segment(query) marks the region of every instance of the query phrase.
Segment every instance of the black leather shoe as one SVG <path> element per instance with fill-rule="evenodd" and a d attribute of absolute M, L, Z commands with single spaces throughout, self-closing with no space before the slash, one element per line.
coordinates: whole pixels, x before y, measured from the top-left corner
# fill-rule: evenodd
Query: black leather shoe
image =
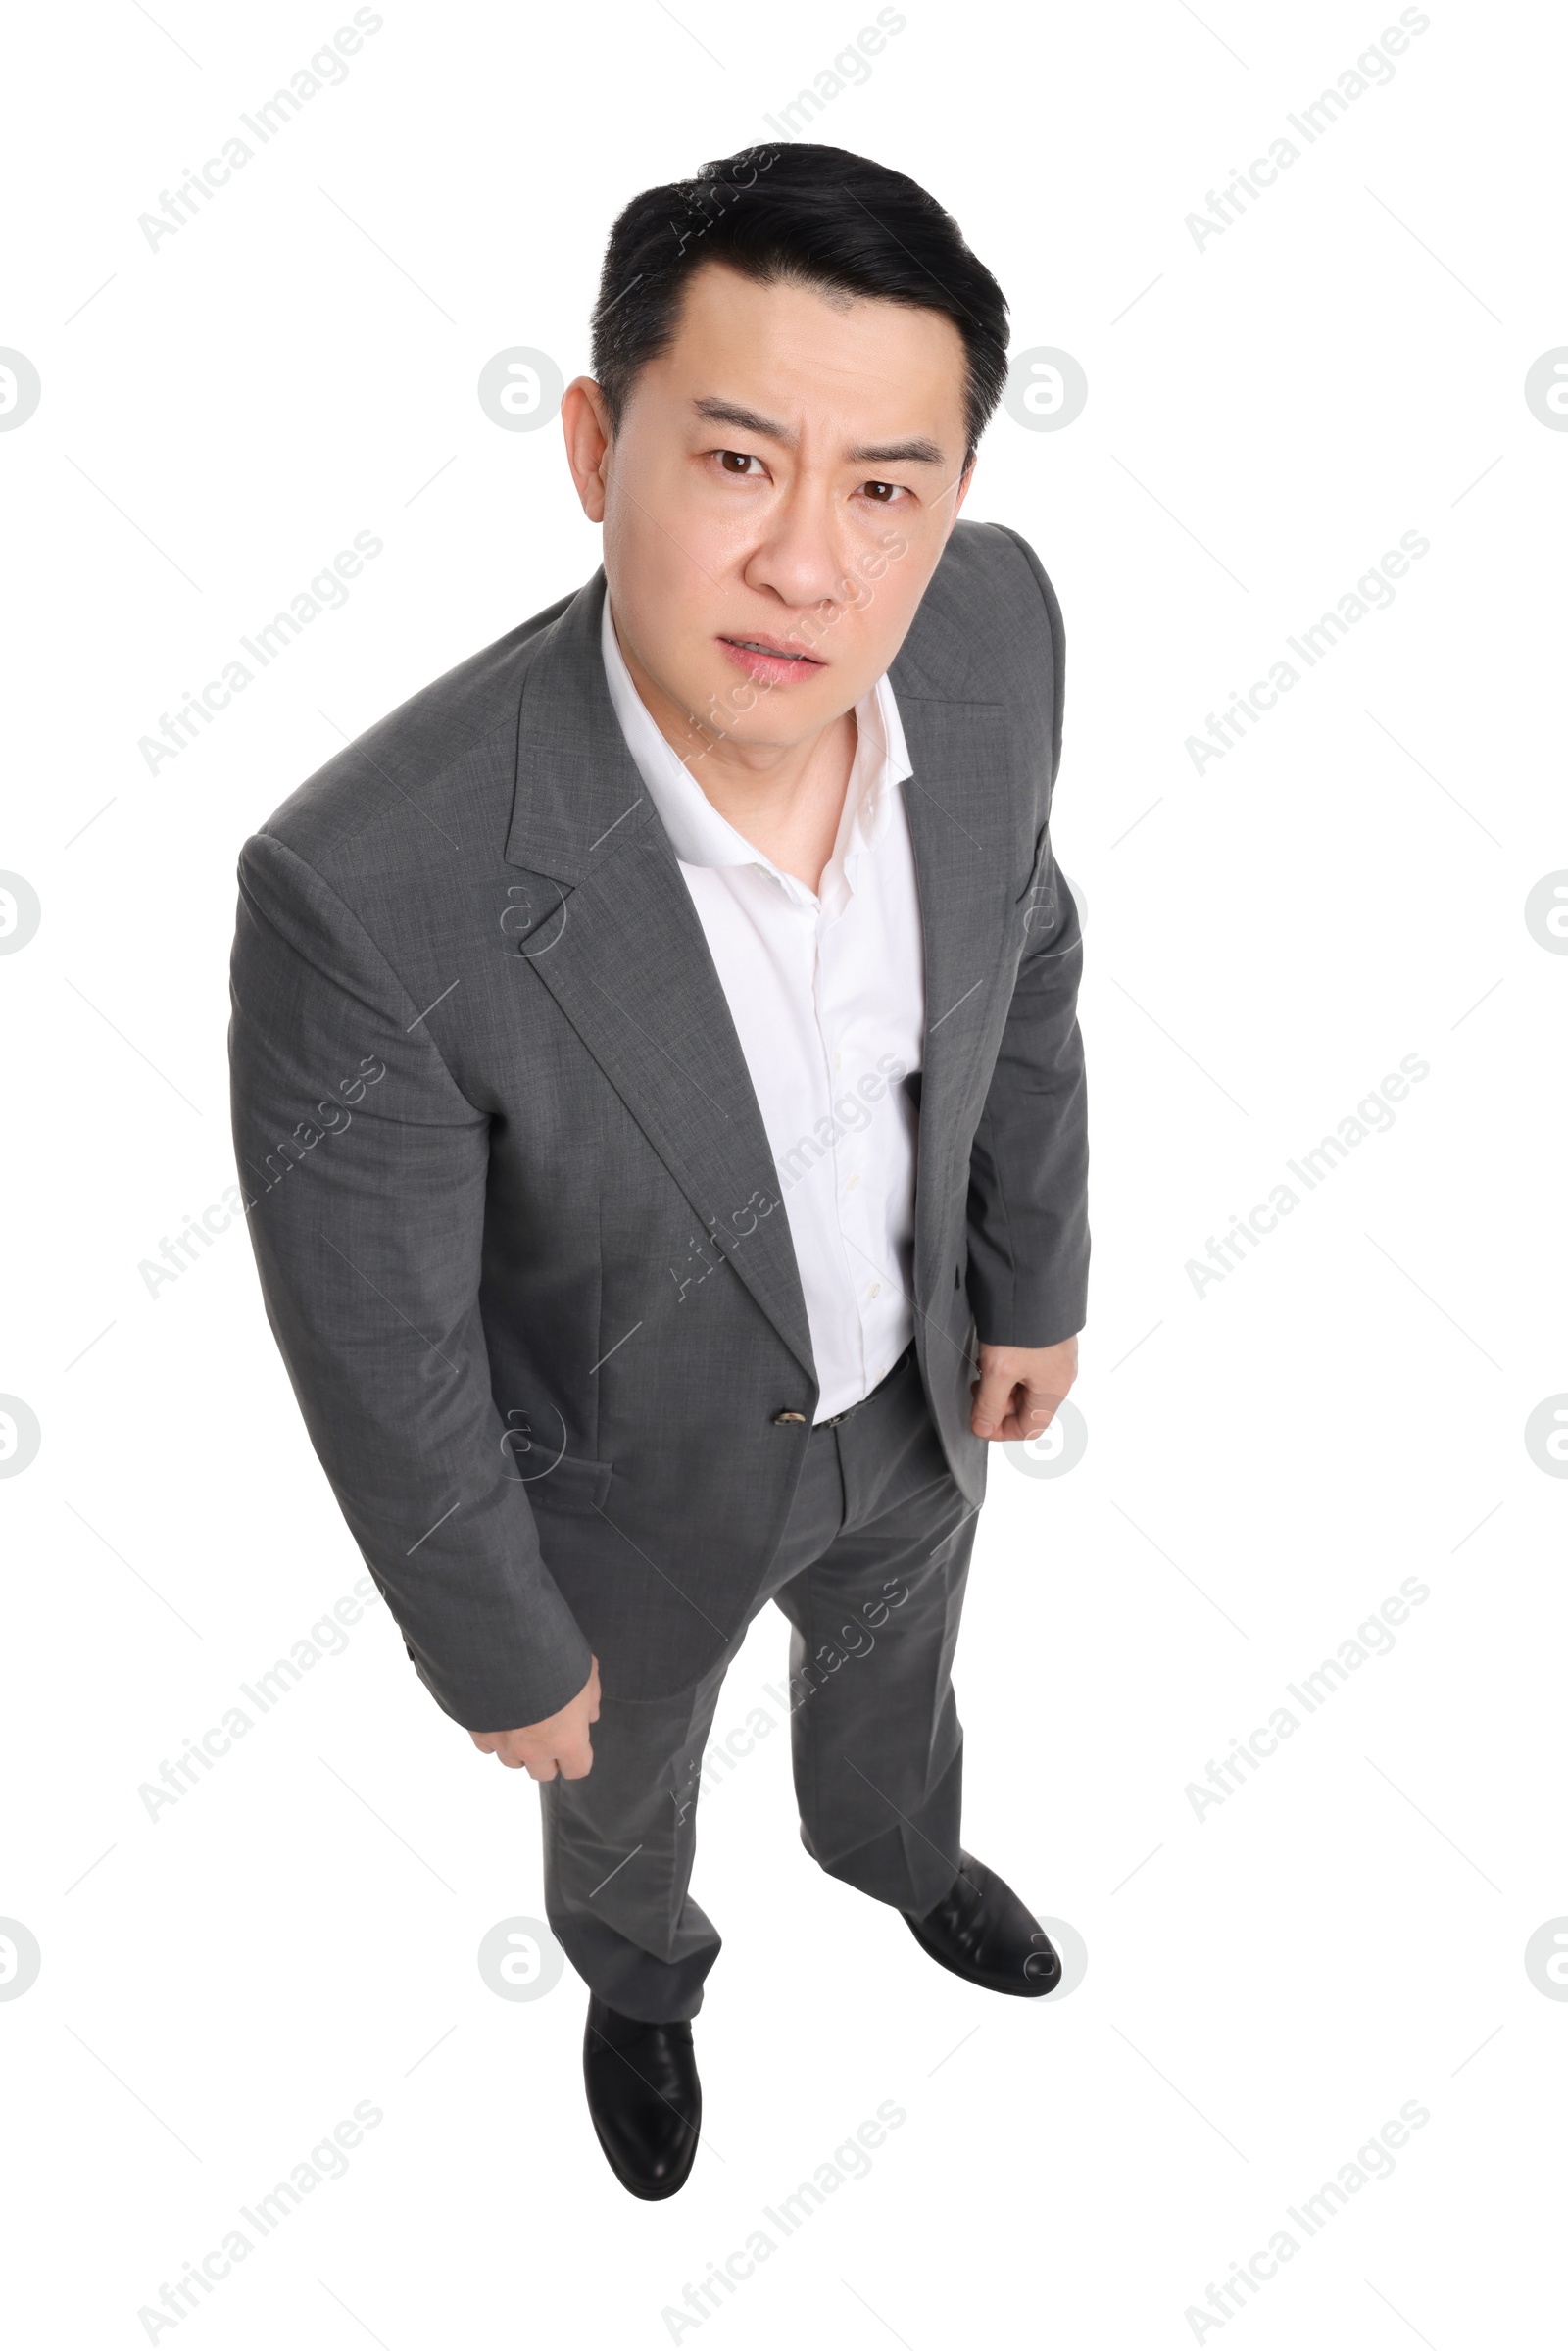
<path fill-rule="evenodd" d="M 1025 1997 L 1049 1994 L 1061 1980 L 1060 1957 L 1022 1901 L 1001 1878 L 967 1852 L 960 1852 L 960 1870 L 948 1893 L 924 1915 L 904 1914 L 920 1946 L 949 1971 L 985 1988 Z"/>
<path fill-rule="evenodd" d="M 701 2119 L 701 2093 L 690 2022 L 648 2023 L 622 2015 L 594 1995 L 590 2000 L 584 2042 L 584 2072 L 589 2111 L 601 2147 L 621 2184 L 632 2194 L 652 2201 L 672 2195 L 686 2182 L 697 2153 Z"/>

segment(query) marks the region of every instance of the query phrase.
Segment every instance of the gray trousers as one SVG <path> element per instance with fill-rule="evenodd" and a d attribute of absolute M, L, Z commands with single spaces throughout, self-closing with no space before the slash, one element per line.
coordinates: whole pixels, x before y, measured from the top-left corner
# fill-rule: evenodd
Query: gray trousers
<path fill-rule="evenodd" d="M 825 1871 L 897 1909 L 923 1913 L 945 1894 L 958 1870 L 962 1737 L 950 1677 L 977 1516 L 948 1471 L 912 1355 L 843 1420 L 809 1430 L 801 1482 L 775 1560 L 730 1647 L 699 1684 L 670 1697 L 631 1702 L 603 1698 L 587 1776 L 541 1783 L 546 1912 L 552 1929 L 590 1988 L 617 2011 L 650 2022 L 695 2017 L 721 1937 L 690 1894 L 701 1764 L 722 1682 L 752 1621 L 771 1597 L 790 1621 L 791 1755 L 804 1845 Z"/>

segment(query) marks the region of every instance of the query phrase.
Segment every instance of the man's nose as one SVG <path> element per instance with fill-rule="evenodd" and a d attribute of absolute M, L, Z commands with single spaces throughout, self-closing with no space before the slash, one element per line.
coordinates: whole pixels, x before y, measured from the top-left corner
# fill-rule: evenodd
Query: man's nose
<path fill-rule="evenodd" d="M 798 485 L 770 513 L 760 540 L 746 567 L 747 584 L 770 591 L 783 602 L 799 611 L 846 599 L 854 592 L 846 578 L 841 519 L 825 487 Z"/>

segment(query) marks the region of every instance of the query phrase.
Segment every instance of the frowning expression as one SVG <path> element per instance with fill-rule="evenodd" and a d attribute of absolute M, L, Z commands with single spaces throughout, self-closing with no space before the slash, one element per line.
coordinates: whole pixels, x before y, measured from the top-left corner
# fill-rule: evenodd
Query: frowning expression
<path fill-rule="evenodd" d="M 639 372 L 612 439 L 597 386 L 580 377 L 563 403 L 568 447 L 585 512 L 604 522 L 604 558 L 613 614 L 632 674 L 658 719 L 758 751 L 805 741 L 862 698 L 896 656 L 966 493 L 963 341 L 943 313 L 787 283 L 760 284 L 717 262 L 689 278 L 671 342 Z"/>

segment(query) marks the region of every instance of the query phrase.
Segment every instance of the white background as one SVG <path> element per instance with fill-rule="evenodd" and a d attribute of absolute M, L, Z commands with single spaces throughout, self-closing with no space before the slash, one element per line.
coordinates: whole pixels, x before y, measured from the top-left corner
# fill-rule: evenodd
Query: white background
<path fill-rule="evenodd" d="M 677 2200 L 642 2207 L 614 2185 L 580 2093 L 581 1985 L 510 2003 L 480 1981 L 477 1943 L 498 1920 L 542 1914 L 536 1799 L 432 1706 L 380 1607 L 182 1800 L 150 1819 L 138 1791 L 362 1576 L 274 1354 L 241 1225 L 153 1298 L 137 1266 L 234 1181 L 226 1120 L 226 968 L 239 843 L 347 737 L 593 571 L 555 428 L 502 432 L 474 396 L 484 362 L 525 344 L 579 371 L 604 235 L 630 194 L 754 140 L 875 13 L 825 0 L 770 11 L 607 0 L 591 13 L 392 0 L 351 68 L 156 252 L 136 223 L 349 18 L 307 0 L 257 10 L 94 0 L 17 34 L 4 166 L 13 249 L 0 334 L 41 372 L 38 413 L 0 442 L 10 551 L 0 578 L 13 669 L 0 862 L 40 894 L 38 936 L 0 964 L 11 1123 L 1 1387 L 39 1416 L 38 1458 L 0 1487 L 5 1596 L 3 1912 L 39 1939 L 39 1980 L 1 2009 L 8 2327 L 20 2343 L 139 2344 L 138 2314 L 364 2099 L 384 2115 L 350 2160 L 159 2342 L 435 2345 L 1028 2341 L 1467 2347 L 1544 2339 L 1562 2196 L 1563 2004 L 1527 1979 L 1526 1939 L 1568 1908 L 1562 1811 L 1563 1485 L 1527 1455 L 1526 1415 L 1568 1386 L 1559 1250 L 1564 959 L 1530 936 L 1525 896 L 1568 860 L 1560 775 L 1564 436 L 1527 409 L 1526 368 L 1563 342 L 1563 23 L 1544 10 L 1432 5 L 1429 28 L 1237 223 L 1200 249 L 1184 222 L 1398 17 L 1369 1 L 1024 11 L 908 1 L 906 27 L 813 127 L 928 184 L 1008 293 L 1015 350 L 1065 348 L 1088 372 L 1088 407 L 1061 432 L 993 423 L 967 512 L 1020 527 L 1054 578 L 1070 646 L 1057 854 L 1086 895 L 1095 1257 L 1080 1391 L 1088 1451 L 1059 1479 L 994 1460 L 958 1662 L 970 1846 L 1088 1943 L 1086 1982 L 1063 2003 L 996 2000 L 932 1968 L 895 1916 L 820 1876 L 797 1842 L 782 1724 L 705 1804 L 696 1889 L 727 1937 L 699 2025 L 706 2151 Z M 137 744 L 363 529 L 384 554 L 196 743 L 150 774 Z M 1197 775 L 1186 741 L 1409 530 L 1431 551 L 1240 746 Z M 1239 1269 L 1199 1297 L 1185 1268 L 1407 1053 L 1431 1074 Z M 908 2120 L 719 2310 L 678 2334 L 662 2314 L 887 2099 Z M 1199 1818 L 1187 1790 L 1409 1576 L 1430 1596 L 1245 1786 Z M 1286 2218 L 1409 2100 L 1431 2119 L 1312 2238 Z M 1184 2314 L 1284 2226 L 1301 2250 L 1207 2333 Z M 767 1613 L 719 1702 L 722 1736 L 783 1666 L 785 1627 Z"/>

